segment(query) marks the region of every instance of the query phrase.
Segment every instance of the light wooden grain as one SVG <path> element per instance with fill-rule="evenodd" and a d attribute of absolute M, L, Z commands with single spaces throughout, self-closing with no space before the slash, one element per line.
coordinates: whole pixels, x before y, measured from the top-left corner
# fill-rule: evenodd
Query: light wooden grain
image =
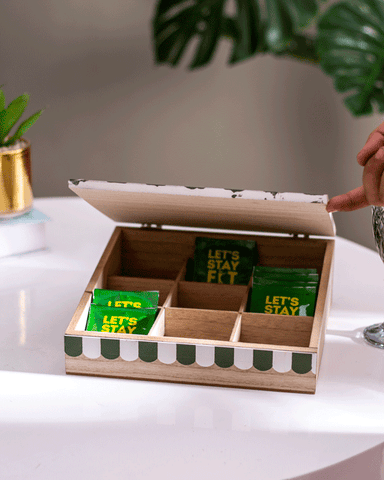
<path fill-rule="evenodd" d="M 95 288 L 106 288 L 108 276 L 120 274 L 121 268 L 121 227 L 116 227 L 107 245 L 89 282 L 85 290 L 92 293 Z"/>
<path fill-rule="evenodd" d="M 114 360 L 96 359 L 88 359 L 82 355 L 75 359 L 66 355 L 66 373 L 86 375 L 95 375 L 130 379 L 160 381 L 189 384 L 220 386 L 240 388 L 274 390 L 301 393 L 315 393 L 316 385 L 316 376 L 312 373 L 300 375 L 291 371 L 282 375 L 272 370 L 265 372 L 261 372 L 254 370 L 241 370 L 234 366 L 227 368 L 221 368 L 214 365 L 210 367 L 201 367 L 196 364 L 184 366 L 176 362 L 170 365 L 165 365 L 158 361 L 147 363 L 139 359 L 131 362 L 127 362 L 119 358 Z"/>
<path fill-rule="evenodd" d="M 154 323 L 150 330 L 148 334 L 148 337 L 162 337 L 164 336 L 165 328 L 165 310 L 162 306 L 159 310 Z"/>
<path fill-rule="evenodd" d="M 257 314 L 253 313 L 243 313 L 242 316 L 240 342 L 251 344 L 263 344 L 302 347 L 309 347 L 309 343 L 312 329 L 313 317 L 306 317 L 282 315 Z"/>
<path fill-rule="evenodd" d="M 199 309 L 175 308 L 165 308 L 165 336 L 195 339 L 220 340 L 229 342 L 230 338 L 237 316 L 237 312 L 231 312 Z"/>
<path fill-rule="evenodd" d="M 209 284 L 198 282 L 180 282 L 175 296 L 171 305 L 172 307 L 217 310 L 222 310 L 239 312 L 242 302 L 247 290 L 247 286 L 235 285 Z"/>
<path fill-rule="evenodd" d="M 310 346 L 318 346 L 322 335 L 324 336 L 327 320 L 327 316 L 330 306 L 331 297 L 328 293 L 331 291 L 332 285 L 332 279 L 331 277 L 334 254 L 334 240 L 325 240 L 326 247 L 324 255 L 321 275 L 318 290 L 317 300 L 312 332 L 310 342 Z"/>
<path fill-rule="evenodd" d="M 114 220 L 125 223 L 185 226 L 189 227 L 257 231 L 330 236 L 334 234 L 334 226 L 331 216 L 326 212 L 324 204 L 297 202 L 257 200 L 242 198 L 231 198 L 179 195 L 107 190 L 77 187 L 70 184 L 71 189 L 93 206 Z"/>
<path fill-rule="evenodd" d="M 319 305 L 319 310 L 315 312 L 315 316 L 311 339 L 310 346 L 316 346 L 318 350 L 317 375 L 319 372 L 322 358 L 326 329 L 332 300 L 333 286 L 334 253 L 335 245 L 333 240 L 328 242 L 326 254 L 324 258 L 324 265 L 323 269 L 324 275 L 324 280 L 321 279 L 319 290 L 319 296 L 321 294 Z"/>
<path fill-rule="evenodd" d="M 159 291 L 159 305 L 163 305 L 169 294 L 175 282 L 168 280 L 160 279 L 144 278 L 136 277 L 114 276 L 109 276 L 107 279 L 107 284 L 106 288 L 111 290 L 134 291 L 153 291 L 151 290 Z"/>
<path fill-rule="evenodd" d="M 90 305 L 92 301 L 92 294 L 88 292 L 84 292 L 77 307 L 73 316 L 69 324 L 65 333 L 67 335 L 83 335 L 87 320 L 89 311 Z"/>
<path fill-rule="evenodd" d="M 241 328 L 241 324 L 242 316 L 240 312 L 237 317 L 233 328 L 231 334 L 230 338 L 230 342 L 239 342 L 240 340 Z"/>

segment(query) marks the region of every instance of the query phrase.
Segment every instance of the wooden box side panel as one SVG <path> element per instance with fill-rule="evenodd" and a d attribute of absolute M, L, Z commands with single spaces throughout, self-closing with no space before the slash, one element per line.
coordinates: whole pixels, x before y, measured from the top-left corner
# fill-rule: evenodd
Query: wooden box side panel
<path fill-rule="evenodd" d="M 117 275 L 121 272 L 121 256 L 122 234 L 122 227 L 116 227 L 91 278 L 86 288 L 86 291 L 93 292 L 95 288 L 106 288 L 108 276 Z"/>
<path fill-rule="evenodd" d="M 334 248 L 334 240 L 328 240 L 323 260 L 322 272 L 318 292 L 316 308 L 311 336 L 309 345 L 314 348 L 317 348 L 321 356 L 321 354 L 325 337 L 325 332 L 332 298 L 333 276 Z"/>
<path fill-rule="evenodd" d="M 327 324 L 330 310 L 332 302 L 333 286 L 334 255 L 334 241 L 330 241 L 329 248 L 327 249 L 327 253 L 324 260 L 324 270 L 327 274 L 324 279 L 324 283 L 322 293 L 325 299 L 320 299 L 324 306 L 319 305 L 319 313 L 317 318 L 315 315 L 314 324 L 311 337 L 310 346 L 315 346 L 316 342 L 318 342 L 316 348 L 318 352 L 318 368 L 317 375 L 319 372 L 323 351 L 325 339 Z M 321 313 L 321 307 L 322 309 L 322 316 Z"/>
<path fill-rule="evenodd" d="M 88 316 L 90 305 L 92 301 L 92 294 L 89 292 L 84 292 L 82 297 L 69 324 L 65 333 L 67 335 L 78 335 L 84 333 Z"/>
<path fill-rule="evenodd" d="M 148 362 L 138 359 L 127 362 L 120 358 L 113 360 L 107 360 L 103 358 L 89 359 L 83 356 L 76 358 L 66 356 L 66 373 L 76 374 L 93 375 L 142 380 L 163 381 L 177 383 L 256 389 L 260 389 L 304 393 L 315 393 L 316 385 L 316 376 L 311 372 L 304 374 L 297 374 L 293 372 L 280 373 L 272 369 L 267 371 L 249 370 L 243 370 L 233 365 L 229 367 L 223 368 L 215 364 L 208 367 L 204 367 L 197 364 L 189 365 L 184 365 L 177 362 L 165 365 L 159 359 Z"/>

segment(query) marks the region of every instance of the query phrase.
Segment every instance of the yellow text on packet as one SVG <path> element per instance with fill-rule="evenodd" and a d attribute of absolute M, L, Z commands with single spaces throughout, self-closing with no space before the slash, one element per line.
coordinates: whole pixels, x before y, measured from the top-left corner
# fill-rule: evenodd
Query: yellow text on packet
<path fill-rule="evenodd" d="M 265 308 L 264 313 L 276 314 L 285 315 L 296 315 L 296 313 L 299 308 L 299 298 L 295 297 L 277 296 L 266 296 L 265 301 Z"/>
<path fill-rule="evenodd" d="M 111 316 L 105 315 L 103 318 L 103 323 L 101 331 L 105 332 L 120 333 L 132 333 L 136 328 L 137 323 L 138 319 L 134 317 L 120 316 Z"/>
<path fill-rule="evenodd" d="M 240 262 L 239 261 L 240 256 L 238 251 L 222 250 L 216 250 L 212 251 L 211 248 L 208 252 L 208 265 L 207 282 L 210 283 L 214 282 L 216 283 L 223 284 L 222 277 L 224 274 L 229 276 L 230 282 L 229 280 L 230 285 L 235 283 L 235 278 L 238 273 L 236 270 Z"/>
<path fill-rule="evenodd" d="M 118 300 L 113 301 L 115 302 L 109 301 L 108 302 L 108 306 L 117 307 L 129 308 L 130 307 L 138 308 L 142 308 L 142 306 L 141 302 L 137 302 Z"/>

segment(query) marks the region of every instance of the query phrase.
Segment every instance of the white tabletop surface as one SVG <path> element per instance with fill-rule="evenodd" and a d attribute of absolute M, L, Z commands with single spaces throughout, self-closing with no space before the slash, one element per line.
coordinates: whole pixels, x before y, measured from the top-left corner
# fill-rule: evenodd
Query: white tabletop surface
<path fill-rule="evenodd" d="M 52 219 L 47 225 L 49 250 L 0 259 L 0 479 L 54 479 L 178 479 L 287 479 L 320 469 L 349 458 L 384 442 L 384 351 L 366 345 L 361 334 L 364 327 L 384 320 L 384 267 L 376 252 L 341 238 L 336 239 L 334 291 L 317 391 L 315 395 L 274 392 L 65 375 L 63 334 L 114 227 L 113 222 L 78 198 L 36 199 L 34 206 Z"/>

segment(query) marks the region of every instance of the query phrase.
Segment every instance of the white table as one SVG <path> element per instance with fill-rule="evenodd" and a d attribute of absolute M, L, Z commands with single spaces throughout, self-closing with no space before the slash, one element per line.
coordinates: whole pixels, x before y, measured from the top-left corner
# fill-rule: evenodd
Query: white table
<path fill-rule="evenodd" d="M 316 394 L 308 395 L 66 375 L 64 367 L 63 335 L 72 315 L 114 227 L 114 223 L 78 198 L 36 199 L 35 206 L 53 219 L 47 224 L 49 250 L 0 260 L 0 458 L 0 478 L 16 480 L 50 479 L 184 479 L 285 479 L 309 473 L 347 459 L 384 442 L 384 351 L 369 346 L 362 340 L 362 330 L 367 325 L 384 320 L 384 267 L 376 252 L 337 237 L 333 303 L 329 320 L 321 371 Z M 380 457 L 382 449 L 377 447 L 373 452 Z"/>

